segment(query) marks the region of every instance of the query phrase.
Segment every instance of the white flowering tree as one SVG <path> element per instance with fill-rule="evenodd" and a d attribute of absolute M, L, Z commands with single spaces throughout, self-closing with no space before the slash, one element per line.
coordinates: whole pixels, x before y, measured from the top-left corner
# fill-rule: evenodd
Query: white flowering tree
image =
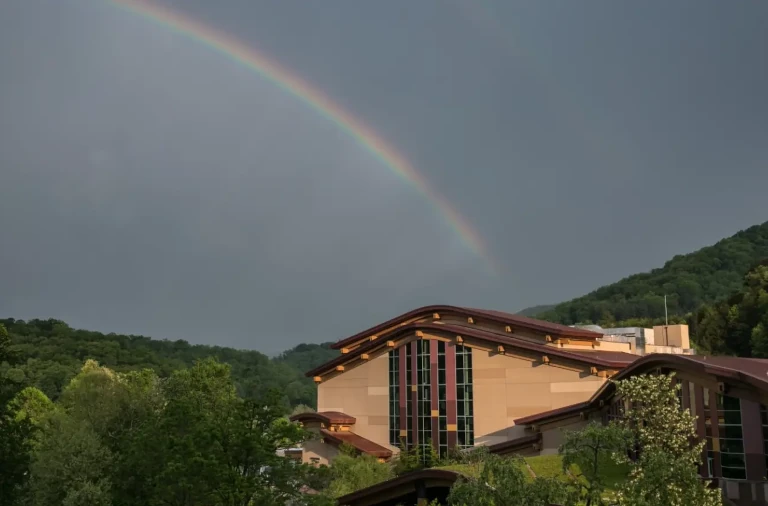
<path fill-rule="evenodd" d="M 618 493 L 618 501 L 620 506 L 722 506 L 720 489 L 712 488 L 697 475 L 705 442 L 698 439 L 695 428 L 695 417 L 687 410 L 681 409 L 676 391 L 681 387 L 673 381 L 673 375 L 644 375 L 633 377 L 617 382 L 617 398 L 622 399 L 627 407 L 624 418 L 616 423 L 632 433 L 641 450 L 638 459 L 632 463 L 629 477 Z"/>

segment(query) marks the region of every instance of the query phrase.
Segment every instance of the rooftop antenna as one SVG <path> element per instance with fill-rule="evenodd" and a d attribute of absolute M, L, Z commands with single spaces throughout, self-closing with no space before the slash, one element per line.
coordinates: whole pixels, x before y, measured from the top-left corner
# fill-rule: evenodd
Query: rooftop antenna
<path fill-rule="evenodd" d="M 665 325 L 668 326 L 668 320 L 667 301 L 667 297 L 666 293 L 664 297 L 665 313 Z"/>

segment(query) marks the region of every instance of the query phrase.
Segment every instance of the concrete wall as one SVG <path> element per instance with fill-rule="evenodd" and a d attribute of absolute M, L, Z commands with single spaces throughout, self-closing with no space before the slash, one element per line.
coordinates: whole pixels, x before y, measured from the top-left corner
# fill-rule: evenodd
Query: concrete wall
<path fill-rule="evenodd" d="M 495 444 L 523 435 L 520 428 L 514 427 L 514 419 L 587 400 L 606 380 L 590 374 L 588 366 L 581 370 L 564 369 L 554 365 L 543 365 L 527 360 L 506 355 L 498 355 L 477 349 L 473 349 L 473 376 L 475 439 L 475 444 Z"/>
<path fill-rule="evenodd" d="M 384 353 L 360 365 L 324 381 L 318 385 L 318 411 L 338 411 L 356 417 L 356 424 L 351 428 L 352 432 L 386 447 L 394 449 L 388 445 L 389 435 L 388 431 L 389 417 L 388 390 L 388 354 Z"/>

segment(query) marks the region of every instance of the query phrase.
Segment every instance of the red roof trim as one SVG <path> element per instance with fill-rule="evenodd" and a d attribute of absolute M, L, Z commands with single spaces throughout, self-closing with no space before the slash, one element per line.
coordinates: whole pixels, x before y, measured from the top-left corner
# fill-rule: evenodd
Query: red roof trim
<path fill-rule="evenodd" d="M 356 418 L 341 412 L 328 411 L 326 412 L 307 412 L 294 415 L 289 418 L 290 421 L 305 423 L 310 422 L 319 422 L 328 425 L 352 425 L 356 423 Z"/>
<path fill-rule="evenodd" d="M 353 353 L 342 355 L 306 373 L 308 377 L 319 375 L 328 372 L 336 366 L 359 359 L 359 354 L 378 348 L 386 346 L 386 341 L 394 338 L 401 334 L 418 330 L 425 330 L 443 332 L 470 337 L 529 351 L 540 353 L 586 364 L 616 369 L 622 369 L 640 357 L 627 353 L 613 352 L 591 351 L 586 352 L 567 350 L 530 342 L 522 339 L 473 328 L 442 324 L 415 322 L 398 328 L 381 338 L 365 343 Z M 610 359 L 605 357 L 620 357 L 621 360 Z"/>
<path fill-rule="evenodd" d="M 320 431 L 326 443 L 338 446 L 345 443 L 350 445 L 359 451 L 379 458 L 389 458 L 394 453 L 390 450 L 353 432 L 333 432 L 322 428 Z"/>
<path fill-rule="evenodd" d="M 477 316 L 504 324 L 515 325 L 538 331 L 546 332 L 565 337 L 580 337 L 594 339 L 602 336 L 602 334 L 582 329 L 544 321 L 504 312 L 445 305 L 431 305 L 415 309 L 332 344 L 331 348 L 338 349 L 358 341 L 368 336 L 376 334 L 413 318 L 423 317 L 436 312 L 454 312 L 471 316 Z"/>

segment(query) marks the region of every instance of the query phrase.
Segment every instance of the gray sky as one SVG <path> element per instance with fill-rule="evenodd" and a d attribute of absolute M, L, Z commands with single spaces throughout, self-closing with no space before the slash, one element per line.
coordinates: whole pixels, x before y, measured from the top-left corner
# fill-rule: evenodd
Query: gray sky
<path fill-rule="evenodd" d="M 768 2 L 677 1 L 455 0 L 322 1 L 288 0 L 176 0 L 168 4 L 255 47 L 318 88 L 395 146 L 475 228 L 503 269 L 495 274 L 458 237 L 424 196 L 392 173 L 339 128 L 279 88 L 201 44 L 118 9 L 103 0 L 1 0 L 0 9 L 0 316 L 61 318 L 78 327 L 278 352 L 301 342 L 336 340 L 422 304 L 445 303 L 514 311 L 535 304 L 562 301 L 708 244 L 768 218 Z"/>

